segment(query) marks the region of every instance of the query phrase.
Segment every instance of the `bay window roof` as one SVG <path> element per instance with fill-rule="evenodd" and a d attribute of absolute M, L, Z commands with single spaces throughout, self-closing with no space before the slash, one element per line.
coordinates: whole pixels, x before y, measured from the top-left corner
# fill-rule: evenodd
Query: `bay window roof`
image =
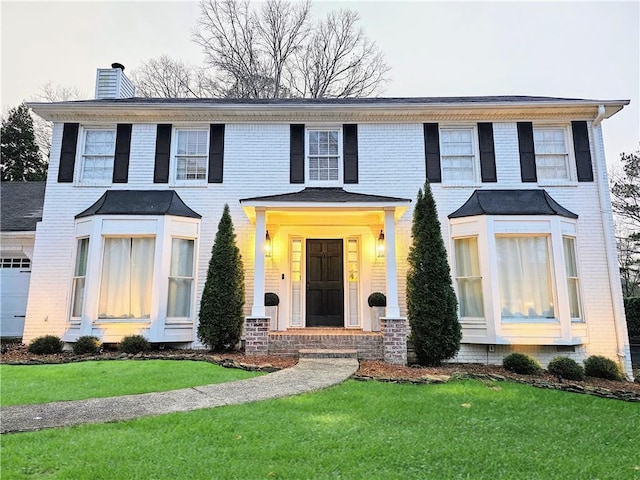
<path fill-rule="evenodd" d="M 75 216 L 76 219 L 95 215 L 170 215 L 191 218 L 201 218 L 201 216 L 186 205 L 174 190 L 107 190 L 93 205 Z"/>

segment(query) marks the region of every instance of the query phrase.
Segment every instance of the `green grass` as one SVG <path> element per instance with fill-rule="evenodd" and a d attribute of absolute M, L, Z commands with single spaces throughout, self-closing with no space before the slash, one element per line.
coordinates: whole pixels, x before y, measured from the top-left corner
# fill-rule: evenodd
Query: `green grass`
<path fill-rule="evenodd" d="M 338 479 L 640 479 L 640 405 L 588 396 L 544 390 L 513 383 L 484 384 L 477 381 L 454 382 L 442 385 L 404 385 L 352 381 L 321 392 L 265 402 L 138 419 L 133 421 L 7 435 L 2 438 L 2 478 L 103 479 Z"/>
<path fill-rule="evenodd" d="M 161 391 L 236 380 L 252 377 L 257 373 L 225 368 L 205 362 L 159 360 L 123 360 L 121 361 L 97 361 L 50 365 L 0 365 L 1 405 L 31 404 L 65 400 L 74 400 Z"/>

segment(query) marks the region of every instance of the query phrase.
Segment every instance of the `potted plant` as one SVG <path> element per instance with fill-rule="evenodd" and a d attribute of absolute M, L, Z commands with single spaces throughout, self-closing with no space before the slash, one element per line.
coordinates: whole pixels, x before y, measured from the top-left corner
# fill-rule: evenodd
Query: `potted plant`
<path fill-rule="evenodd" d="M 272 292 L 266 292 L 264 296 L 264 302 L 266 315 L 270 317 L 270 330 L 277 330 L 279 298 L 277 294 Z"/>
<path fill-rule="evenodd" d="M 385 315 L 386 305 L 386 297 L 383 293 L 379 292 L 374 292 L 369 295 L 368 300 L 368 304 L 372 309 L 372 314 L 371 318 L 372 324 L 372 331 L 380 331 L 380 318 Z"/>

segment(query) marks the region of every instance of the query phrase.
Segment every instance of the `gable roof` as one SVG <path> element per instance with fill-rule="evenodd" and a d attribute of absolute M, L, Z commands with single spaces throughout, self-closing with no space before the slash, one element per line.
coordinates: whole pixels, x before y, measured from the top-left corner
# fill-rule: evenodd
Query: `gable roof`
<path fill-rule="evenodd" d="M 297 192 L 241 199 L 240 203 L 255 202 L 297 203 L 411 203 L 410 199 L 399 198 L 349 192 L 340 187 L 307 187 L 301 191 Z"/>
<path fill-rule="evenodd" d="M 186 205 L 175 191 L 171 190 L 107 190 L 93 205 L 75 216 L 76 219 L 95 215 L 171 215 L 192 218 L 201 218 L 201 216 Z"/>
<path fill-rule="evenodd" d="M 0 230 L 4 232 L 35 232 L 36 224 L 42 220 L 42 216 L 46 181 L 39 181 L 37 182 L 2 182 L 0 185 L 0 202 L 1 206 L 0 219 Z"/>
<path fill-rule="evenodd" d="M 570 218 L 577 219 L 578 215 L 561 206 L 543 189 L 534 190 L 475 190 L 468 200 L 457 210 L 447 216 L 451 219 L 481 215 L 558 215 Z"/>

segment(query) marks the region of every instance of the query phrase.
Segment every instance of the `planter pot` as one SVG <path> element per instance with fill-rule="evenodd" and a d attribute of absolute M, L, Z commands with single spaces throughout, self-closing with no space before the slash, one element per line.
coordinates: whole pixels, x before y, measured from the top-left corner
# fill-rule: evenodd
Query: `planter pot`
<path fill-rule="evenodd" d="M 381 329 L 381 325 L 380 318 L 385 316 L 386 312 L 386 307 L 373 306 L 375 307 L 371 307 L 372 311 L 371 319 L 372 331 L 379 332 Z"/>
<path fill-rule="evenodd" d="M 266 306 L 265 309 L 266 316 L 270 317 L 270 330 L 273 331 L 278 329 L 278 306 Z"/>

